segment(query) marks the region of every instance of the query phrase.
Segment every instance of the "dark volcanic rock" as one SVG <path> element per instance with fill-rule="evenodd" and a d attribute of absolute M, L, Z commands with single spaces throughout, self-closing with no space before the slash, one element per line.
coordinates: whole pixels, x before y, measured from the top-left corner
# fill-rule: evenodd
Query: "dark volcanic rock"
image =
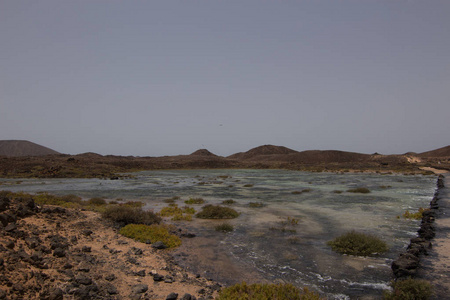
<path fill-rule="evenodd" d="M 75 279 L 75 282 L 79 284 L 86 285 L 91 285 L 93 283 L 92 279 L 86 276 L 82 275 L 78 275 Z"/>
<path fill-rule="evenodd" d="M 15 223 L 11 223 L 9 224 L 3 229 L 7 232 L 12 232 L 16 230 L 17 230 L 17 225 Z"/>
<path fill-rule="evenodd" d="M 167 247 L 162 241 L 158 241 L 153 244 L 152 245 L 153 248 L 158 249 L 166 249 Z"/>
<path fill-rule="evenodd" d="M 420 259 L 416 256 L 412 254 L 406 253 L 400 255 L 400 257 L 396 260 L 392 262 L 392 266 L 391 266 L 395 276 L 398 278 L 401 277 L 413 276 L 416 274 Z"/>
<path fill-rule="evenodd" d="M 132 294 L 138 294 L 145 293 L 148 289 L 148 285 L 144 284 L 137 284 L 132 287 Z"/>
<path fill-rule="evenodd" d="M 63 300 L 63 295 L 64 295 L 62 290 L 58 288 L 53 288 L 49 293 L 49 300 Z"/>
<path fill-rule="evenodd" d="M 187 293 L 186 294 L 185 293 L 181 299 L 182 300 L 196 300 L 196 297 L 191 295 Z"/>
<path fill-rule="evenodd" d="M 159 274 L 154 274 L 153 276 L 153 280 L 156 282 L 162 281 L 164 280 L 164 276 Z"/>
<path fill-rule="evenodd" d="M 54 248 L 53 255 L 53 256 L 58 257 L 64 257 L 66 255 L 66 251 L 62 248 L 56 248 L 55 250 Z"/>
<path fill-rule="evenodd" d="M 178 294 L 176 293 L 170 293 L 166 298 L 166 300 L 177 300 L 178 298 Z"/>
<path fill-rule="evenodd" d="M 9 208 L 10 202 L 9 198 L 5 197 L 0 197 L 0 212 L 2 212 Z"/>

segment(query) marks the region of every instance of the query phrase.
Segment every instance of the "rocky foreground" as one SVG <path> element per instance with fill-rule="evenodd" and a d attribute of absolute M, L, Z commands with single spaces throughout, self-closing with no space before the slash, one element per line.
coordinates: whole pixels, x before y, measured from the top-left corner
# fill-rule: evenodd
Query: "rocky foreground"
<path fill-rule="evenodd" d="M 11 199 L 1 195 L 0 200 L 0 299 L 180 299 L 212 299 L 220 288 L 219 284 L 185 271 L 170 260 L 166 250 L 159 250 L 154 247 L 120 236 L 109 221 L 103 219 L 96 212 L 69 209 L 51 206 L 38 207 L 32 199 Z"/>

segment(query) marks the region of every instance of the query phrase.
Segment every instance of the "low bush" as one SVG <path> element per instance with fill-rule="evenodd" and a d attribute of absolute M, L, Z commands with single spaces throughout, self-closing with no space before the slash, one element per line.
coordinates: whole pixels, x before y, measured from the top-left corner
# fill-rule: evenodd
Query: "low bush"
<path fill-rule="evenodd" d="M 128 201 L 120 205 L 124 206 L 140 208 L 144 206 L 144 203 L 140 201 Z"/>
<path fill-rule="evenodd" d="M 105 200 L 105 199 L 99 197 L 95 197 L 90 199 L 86 202 L 90 205 L 94 205 L 98 206 L 102 205 L 106 205 L 108 203 Z"/>
<path fill-rule="evenodd" d="M 59 196 L 53 195 L 45 192 L 43 193 L 39 193 L 35 195 L 23 194 L 19 193 L 15 194 L 21 197 L 25 197 L 24 196 L 33 198 L 36 203 L 42 205 L 56 205 L 68 208 L 79 208 L 86 204 L 81 198 L 73 195 Z"/>
<path fill-rule="evenodd" d="M 388 251 L 388 247 L 386 243 L 377 237 L 370 235 L 353 231 L 351 231 L 327 243 L 335 251 L 344 254 L 363 256 L 367 256 L 379 254 Z"/>
<path fill-rule="evenodd" d="M 179 207 L 175 204 L 171 204 L 167 207 L 162 208 L 160 212 L 159 213 L 160 216 L 167 217 L 172 217 L 173 222 L 174 221 L 182 221 L 180 220 L 191 221 L 192 219 L 192 215 L 196 212 L 194 208 L 186 206 L 182 208 Z"/>
<path fill-rule="evenodd" d="M 228 200 L 224 200 L 222 203 L 222 204 L 227 205 L 231 205 L 237 202 L 231 199 Z"/>
<path fill-rule="evenodd" d="M 154 243 L 160 241 L 164 243 L 167 247 L 172 248 L 178 247 L 181 243 L 181 239 L 177 236 L 170 233 L 170 228 L 166 225 L 159 225 L 155 224 L 151 225 L 135 224 L 130 224 L 120 229 L 119 233 L 125 236 L 141 242 L 148 243 Z"/>
<path fill-rule="evenodd" d="M 243 187 L 252 187 L 255 185 L 251 184 L 247 184 L 243 185 Z"/>
<path fill-rule="evenodd" d="M 222 289 L 216 299 L 217 300 L 224 300 L 247 299 L 261 299 L 266 300 L 270 299 L 279 300 L 319 300 L 321 299 L 320 295 L 305 288 L 302 290 L 290 284 L 253 284 L 249 285 L 244 282 Z"/>
<path fill-rule="evenodd" d="M 360 188 L 356 188 L 347 190 L 347 192 L 356 193 L 370 193 L 370 190 L 368 188 L 362 187 L 358 187 Z"/>
<path fill-rule="evenodd" d="M 431 209 L 425 209 L 421 207 L 422 208 L 419 208 L 417 212 L 413 213 L 411 213 L 407 210 L 402 214 L 403 218 L 410 219 L 412 219 L 419 220 L 423 218 L 423 212 L 430 210 Z"/>
<path fill-rule="evenodd" d="M 230 232 L 234 230 L 234 229 L 233 225 L 227 223 L 223 223 L 221 224 L 220 224 L 216 226 L 215 225 L 215 230 L 221 232 Z"/>
<path fill-rule="evenodd" d="M 239 215 L 239 213 L 233 209 L 229 207 L 225 207 L 217 205 L 205 205 L 200 212 L 196 214 L 197 219 L 198 218 L 207 219 L 228 219 L 237 218 Z"/>
<path fill-rule="evenodd" d="M 187 204 L 202 204 L 206 201 L 202 198 L 189 198 L 189 200 L 183 201 Z"/>
<path fill-rule="evenodd" d="M 259 202 L 251 202 L 247 205 L 249 205 L 249 207 L 254 208 L 261 208 L 265 205 L 263 203 Z"/>
<path fill-rule="evenodd" d="M 108 205 L 102 213 L 102 217 L 110 220 L 123 226 L 130 224 L 143 224 L 148 225 L 157 224 L 161 222 L 161 218 L 151 211 L 144 211 L 139 207 L 132 207 L 125 205 Z"/>
<path fill-rule="evenodd" d="M 409 278 L 404 280 L 399 280 L 391 283 L 392 288 L 393 290 L 389 292 L 384 292 L 384 299 L 389 300 L 405 300 L 403 299 L 425 300 L 430 299 L 433 293 L 431 284 L 427 281 L 423 280 Z"/>

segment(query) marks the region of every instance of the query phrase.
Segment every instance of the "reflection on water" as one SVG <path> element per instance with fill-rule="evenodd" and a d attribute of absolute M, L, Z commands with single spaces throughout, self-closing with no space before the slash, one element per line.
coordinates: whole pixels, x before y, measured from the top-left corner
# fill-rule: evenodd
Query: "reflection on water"
<path fill-rule="evenodd" d="M 392 175 L 311 173 L 280 170 L 183 170 L 179 171 L 150 171 L 134 173 L 134 178 L 119 180 L 81 179 L 25 179 L 18 185 L 15 180 L 1 180 L 3 189 L 30 192 L 48 191 L 57 194 L 75 194 L 86 198 L 98 196 L 113 199 L 141 200 L 146 203 L 146 207 L 157 211 L 165 205 L 162 200 L 176 196 L 180 197 L 179 204 L 190 197 L 203 197 L 208 203 L 217 204 L 229 199 L 235 200 L 234 208 L 241 213 L 240 218 L 228 221 L 236 228 L 233 232 L 225 234 L 214 232 L 214 225 L 221 221 L 198 220 L 179 224 L 200 236 L 186 242 L 175 254 L 180 263 L 197 272 L 205 272 L 209 277 L 229 284 L 244 279 L 248 281 L 285 281 L 301 286 L 309 286 L 332 298 L 356 298 L 363 295 L 379 297 L 391 279 L 390 263 L 407 244 L 418 228 L 418 221 L 396 219 L 406 210 L 414 211 L 421 207 L 427 207 L 433 195 L 435 187 L 435 177 Z M 326 244 L 328 240 L 353 229 L 380 236 L 390 245 L 390 251 L 380 257 L 370 258 L 343 256 L 332 252 Z M 345 191 L 357 187 L 367 187 L 372 192 L 367 194 L 353 194 Z M 261 208 L 249 208 L 249 202 L 260 202 L 265 205 Z M 298 220 L 298 225 L 285 225 L 287 218 Z M 186 257 L 187 250 L 194 254 Z"/>

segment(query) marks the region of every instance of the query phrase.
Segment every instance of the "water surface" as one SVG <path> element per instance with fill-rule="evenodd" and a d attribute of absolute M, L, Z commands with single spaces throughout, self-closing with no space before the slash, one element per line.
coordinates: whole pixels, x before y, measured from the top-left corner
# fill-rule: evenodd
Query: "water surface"
<path fill-rule="evenodd" d="M 23 179 L 19 185 L 16 180 L 7 179 L 1 180 L 3 190 L 34 192 L 47 191 L 56 194 L 75 194 L 86 198 L 97 197 L 143 201 L 147 208 L 157 211 L 166 205 L 162 200 L 176 196 L 182 198 L 176 202 L 180 205 L 190 197 L 202 197 L 210 204 L 219 204 L 225 200 L 232 199 L 237 202 L 232 206 L 242 214 L 236 219 L 228 221 L 236 229 L 227 234 L 217 233 L 213 227 L 223 221 L 209 220 L 197 220 L 179 223 L 179 227 L 184 227 L 197 234 L 197 238 L 185 241 L 183 246 L 174 253 L 179 263 L 192 270 L 210 278 L 229 284 L 243 280 L 252 281 L 289 282 L 299 286 L 308 286 L 331 298 L 357 298 L 362 296 L 379 298 L 391 279 L 390 264 L 407 245 L 411 237 L 415 236 L 420 222 L 396 218 L 406 210 L 415 211 L 420 207 L 427 207 L 434 193 L 436 178 L 432 176 L 314 173 L 280 170 L 179 170 L 175 171 L 149 171 L 133 173 L 134 177 L 120 180 L 84 179 Z M 377 235 L 389 244 L 390 251 L 380 256 L 368 258 L 340 255 L 331 251 L 326 242 L 350 230 L 355 230 Z M 366 186 L 371 192 L 367 194 L 353 194 L 346 190 Z M 249 202 L 263 203 L 263 208 L 249 208 Z M 282 223 L 292 219 L 298 220 L 298 224 L 288 225 Z"/>

